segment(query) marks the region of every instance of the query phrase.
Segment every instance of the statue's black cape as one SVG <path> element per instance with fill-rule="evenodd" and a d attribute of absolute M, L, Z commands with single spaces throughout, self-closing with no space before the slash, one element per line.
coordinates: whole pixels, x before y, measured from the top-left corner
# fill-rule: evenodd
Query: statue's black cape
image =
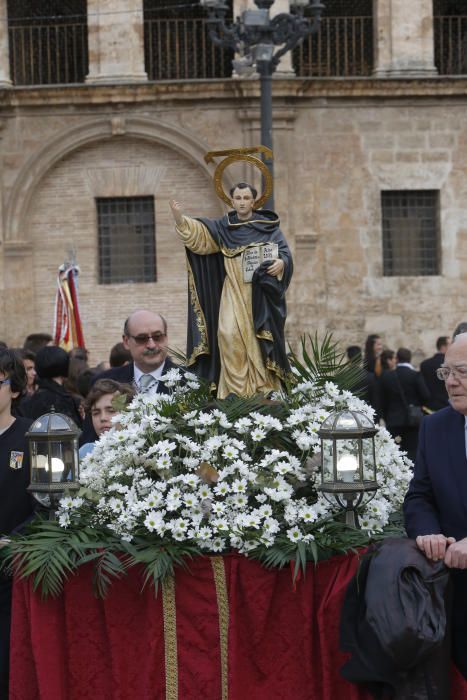
<path fill-rule="evenodd" d="M 246 247 L 263 243 L 278 243 L 279 256 L 285 263 L 282 281 L 266 273 L 267 263 L 263 263 L 255 272 L 252 283 L 252 314 L 256 333 L 265 365 L 282 378 L 290 369 L 285 348 L 284 326 L 286 315 L 285 293 L 291 279 L 293 268 L 291 253 L 279 226 L 279 219 L 274 212 L 262 210 L 253 212 L 253 218 L 246 222 L 240 222 L 235 212 L 230 212 L 220 220 L 199 219 L 207 228 L 222 252 L 206 255 L 198 255 L 186 249 L 188 269 L 188 308 L 187 363 L 194 372 L 217 385 L 220 371 L 220 359 L 217 338 L 219 307 L 225 275 L 224 257 L 234 257 L 241 254 Z"/>

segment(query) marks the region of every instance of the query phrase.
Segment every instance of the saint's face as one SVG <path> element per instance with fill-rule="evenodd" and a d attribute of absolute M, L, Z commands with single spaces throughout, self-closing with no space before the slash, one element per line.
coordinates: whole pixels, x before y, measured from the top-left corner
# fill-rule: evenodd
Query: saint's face
<path fill-rule="evenodd" d="M 255 202 L 251 190 L 248 188 L 236 188 L 233 193 L 232 198 L 232 205 L 237 214 L 240 221 L 248 220 L 252 214 Z"/>

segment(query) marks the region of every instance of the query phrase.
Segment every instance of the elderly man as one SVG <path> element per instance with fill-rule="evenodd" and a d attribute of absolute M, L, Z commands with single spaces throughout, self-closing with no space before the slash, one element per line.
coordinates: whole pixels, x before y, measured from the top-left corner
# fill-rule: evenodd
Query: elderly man
<path fill-rule="evenodd" d="M 467 446 L 466 442 L 467 416 L 467 332 L 458 335 L 448 349 L 441 367 L 437 371 L 437 375 L 445 384 L 449 398 L 450 406 L 440 410 L 424 419 L 420 431 L 419 444 L 414 473 L 404 504 L 404 511 L 407 534 L 416 540 L 418 547 L 433 561 L 443 560 L 447 567 L 451 568 L 454 585 L 453 618 L 453 656 L 460 670 L 467 678 L 467 570 L 467 548 Z"/>
<path fill-rule="evenodd" d="M 98 375 L 96 379 L 109 378 L 121 383 L 133 384 L 138 391 L 143 392 L 169 393 L 168 389 L 159 378 L 169 370 L 177 367 L 168 356 L 167 323 L 161 315 L 147 310 L 137 310 L 132 313 L 125 322 L 123 332 L 123 343 L 130 353 L 133 360 L 128 364 L 120 367 L 112 368 Z"/>

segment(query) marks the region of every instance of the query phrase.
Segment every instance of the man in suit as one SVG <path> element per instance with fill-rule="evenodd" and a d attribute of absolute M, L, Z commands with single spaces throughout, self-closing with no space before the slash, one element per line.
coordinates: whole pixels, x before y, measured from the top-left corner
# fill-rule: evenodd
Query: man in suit
<path fill-rule="evenodd" d="M 425 360 L 420 364 L 420 372 L 424 379 L 430 395 L 426 405 L 430 410 L 435 411 L 440 410 L 448 405 L 448 395 L 444 383 L 439 381 L 436 374 L 436 370 L 443 364 L 445 355 L 450 343 L 450 338 L 447 336 L 442 336 L 437 339 L 436 345 L 437 351 L 432 357 Z"/>
<path fill-rule="evenodd" d="M 125 321 L 123 332 L 123 345 L 129 350 L 132 360 L 129 364 L 118 367 L 112 368 L 96 376 L 95 380 L 106 378 L 110 378 L 121 383 L 133 384 L 137 391 L 164 393 L 169 393 L 169 390 L 159 378 L 169 370 L 177 367 L 167 355 L 168 351 L 167 322 L 161 315 L 147 310 L 136 310 Z"/>
<path fill-rule="evenodd" d="M 418 434 L 418 426 L 409 425 L 408 410 L 409 405 L 421 406 L 429 399 L 429 393 L 422 376 L 411 366 L 411 351 L 406 348 L 399 348 L 397 352 L 397 368 L 393 371 L 383 372 L 379 379 L 379 392 L 382 415 L 389 431 L 394 438 L 400 437 L 400 448 L 407 452 L 410 459 L 414 460 L 416 455 Z"/>
<path fill-rule="evenodd" d="M 123 345 L 129 350 L 132 360 L 127 364 L 107 370 L 94 376 L 92 384 L 101 379 L 112 379 L 123 384 L 130 384 L 139 392 L 168 394 L 171 390 L 159 379 L 163 374 L 177 367 L 167 355 L 168 351 L 167 322 L 161 315 L 147 310 L 136 310 L 127 319 L 124 324 L 123 335 Z M 86 417 L 80 440 L 80 446 L 98 439 L 89 417 Z"/>
<path fill-rule="evenodd" d="M 449 398 L 449 406 L 425 418 L 422 424 L 414 473 L 404 504 L 405 525 L 408 536 L 415 539 L 418 547 L 433 561 L 444 560 L 445 565 L 453 569 L 452 576 L 454 585 L 453 608 L 453 656 L 460 670 L 467 678 L 467 572 L 462 570 L 467 569 L 467 476 L 466 438 L 467 414 L 467 332 L 457 336 L 448 349 L 438 375 L 444 381 Z"/>

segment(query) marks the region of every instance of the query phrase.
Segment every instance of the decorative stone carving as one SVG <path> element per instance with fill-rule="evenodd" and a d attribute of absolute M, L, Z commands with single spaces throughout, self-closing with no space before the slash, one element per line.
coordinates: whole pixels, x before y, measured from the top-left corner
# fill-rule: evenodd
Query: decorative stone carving
<path fill-rule="evenodd" d="M 165 174 L 166 169 L 162 167 L 155 168 L 139 167 L 133 167 L 117 168 L 110 166 L 106 168 L 89 169 L 86 173 L 88 181 L 88 186 L 93 197 L 117 197 L 121 196 L 128 197 L 144 195 L 151 195 L 157 192 L 159 185 Z"/>

